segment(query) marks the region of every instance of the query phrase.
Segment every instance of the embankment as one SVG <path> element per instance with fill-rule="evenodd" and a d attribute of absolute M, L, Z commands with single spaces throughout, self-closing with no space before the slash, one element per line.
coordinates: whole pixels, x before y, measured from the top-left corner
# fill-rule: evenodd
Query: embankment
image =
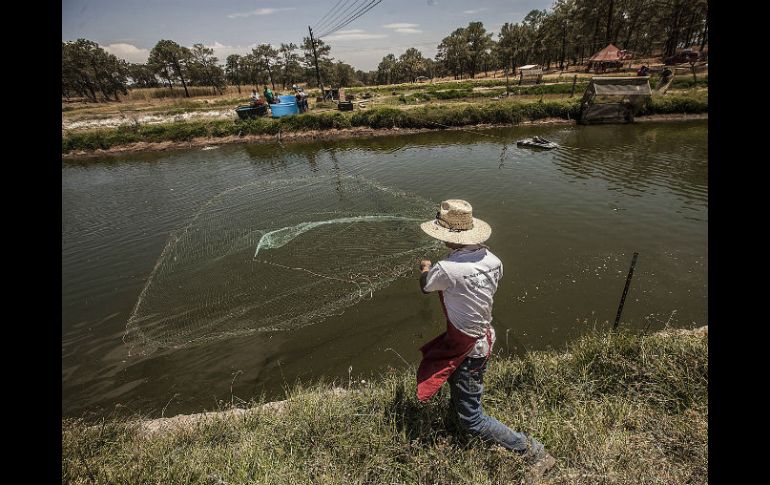
<path fill-rule="evenodd" d="M 110 418 L 98 423 L 68 418 L 62 422 L 62 480 L 68 483 L 436 483 L 517 483 L 524 469 L 516 456 L 481 444 L 458 433 L 445 389 L 427 404 L 416 400 L 414 368 L 386 373 L 374 382 L 353 381 L 344 383 L 345 392 L 335 392 L 335 383 L 319 383 L 311 387 L 296 386 L 281 404 L 252 403 L 249 409 L 156 421 Z M 542 440 L 559 462 L 546 481 L 550 484 L 706 483 L 708 460 L 708 329 L 697 331 L 673 331 L 641 336 L 626 332 L 587 335 L 560 351 L 530 352 L 520 358 L 494 358 L 485 377 L 485 411 L 515 429 L 530 432 Z"/>

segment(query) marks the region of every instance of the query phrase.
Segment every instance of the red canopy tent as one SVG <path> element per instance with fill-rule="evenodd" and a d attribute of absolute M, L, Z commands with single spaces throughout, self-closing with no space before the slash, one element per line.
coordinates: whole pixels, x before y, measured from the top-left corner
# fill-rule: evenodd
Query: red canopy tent
<path fill-rule="evenodd" d="M 610 44 L 589 58 L 588 67 L 589 71 L 592 67 L 596 67 L 602 71 L 608 67 L 622 67 L 622 62 L 625 58 L 626 52 L 621 50 L 613 44 Z"/>

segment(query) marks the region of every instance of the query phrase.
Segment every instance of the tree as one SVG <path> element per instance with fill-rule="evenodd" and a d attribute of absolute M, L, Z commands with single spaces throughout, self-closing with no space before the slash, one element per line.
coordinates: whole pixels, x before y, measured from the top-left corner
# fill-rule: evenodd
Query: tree
<path fill-rule="evenodd" d="M 465 30 L 465 37 L 467 44 L 467 55 L 468 71 L 472 79 L 479 71 L 483 55 L 492 44 L 491 38 L 493 34 L 487 33 L 481 22 L 471 22 Z"/>
<path fill-rule="evenodd" d="M 95 42 L 84 39 L 79 39 L 75 41 L 62 42 L 62 96 L 69 98 L 73 94 L 86 97 L 89 101 L 98 102 L 97 92 L 100 92 L 105 100 L 110 101 L 110 96 L 119 101 L 118 93 L 127 94 L 129 68 L 126 61 L 117 59 L 114 55 L 108 53 Z"/>
<path fill-rule="evenodd" d="M 467 36 L 464 28 L 459 28 L 442 40 L 437 49 L 436 61 L 441 64 L 445 72 L 452 73 L 455 79 L 461 78 L 465 71 L 470 55 L 468 47 Z"/>
<path fill-rule="evenodd" d="M 252 49 L 252 53 L 259 64 L 261 65 L 262 69 L 266 70 L 273 90 L 276 90 L 272 67 L 277 64 L 278 51 L 269 44 L 259 44 L 256 49 Z"/>
<path fill-rule="evenodd" d="M 394 54 L 391 53 L 383 57 L 381 61 L 378 66 L 377 73 L 377 79 L 378 83 L 383 84 L 393 84 L 393 77 L 396 71 L 397 61 Z"/>
<path fill-rule="evenodd" d="M 128 65 L 128 74 L 132 82 L 130 86 L 137 88 L 155 88 L 159 87 L 159 83 L 155 74 L 151 68 L 145 64 L 136 63 Z"/>
<path fill-rule="evenodd" d="M 355 70 L 351 65 L 338 61 L 333 66 L 333 70 L 329 78 L 329 82 L 337 86 L 352 86 L 356 79 Z"/>
<path fill-rule="evenodd" d="M 358 82 L 363 85 L 371 85 L 376 84 L 377 80 L 377 71 L 371 71 L 367 72 L 360 70 L 356 70 L 355 75 Z"/>
<path fill-rule="evenodd" d="M 302 76 L 302 67 L 300 61 L 300 57 L 296 52 L 298 48 L 296 44 L 290 43 L 288 44 L 282 43 L 278 50 L 282 84 L 285 89 L 287 85 L 293 84 L 300 80 Z"/>
<path fill-rule="evenodd" d="M 185 91 L 185 97 L 190 97 L 186 82 L 187 72 L 187 64 L 191 56 L 190 50 L 170 40 L 160 40 L 151 51 L 148 61 L 148 65 L 152 66 L 156 73 L 168 80 L 170 87 L 172 86 L 174 80 L 179 80 L 182 84 Z"/>
<path fill-rule="evenodd" d="M 222 94 L 225 84 L 225 79 L 224 72 L 218 64 L 218 58 L 213 56 L 213 49 L 207 48 L 202 44 L 194 44 L 190 52 L 190 57 L 187 65 L 191 84 L 202 86 L 211 86 L 218 94 Z"/>
<path fill-rule="evenodd" d="M 423 57 L 421 52 L 415 48 L 409 48 L 400 56 L 398 62 L 408 81 L 409 82 L 415 82 L 417 77 L 422 73 L 425 67 L 425 60 Z"/>
<path fill-rule="evenodd" d="M 241 86 L 245 79 L 243 68 L 243 57 L 237 54 L 231 54 L 226 58 L 225 73 L 225 77 L 228 83 L 232 85 L 237 85 L 239 95 L 241 92 Z"/>
<path fill-rule="evenodd" d="M 434 60 L 429 58 L 425 58 L 424 65 L 425 75 L 432 80 L 437 74 L 437 68 L 436 64 Z"/>

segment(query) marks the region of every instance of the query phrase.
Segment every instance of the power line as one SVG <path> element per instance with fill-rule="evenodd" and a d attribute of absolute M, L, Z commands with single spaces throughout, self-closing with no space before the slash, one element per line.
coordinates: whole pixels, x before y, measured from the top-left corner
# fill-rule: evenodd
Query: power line
<path fill-rule="evenodd" d="M 349 5 L 347 0 L 345 2 L 337 13 L 329 18 L 323 25 L 318 26 L 318 31 L 323 31 L 327 30 L 331 27 L 337 25 L 338 23 L 352 12 L 354 12 L 360 7 L 359 3 L 363 3 L 368 0 L 355 0 L 351 3 Z"/>
<path fill-rule="evenodd" d="M 352 17 L 351 17 L 343 23 L 334 27 L 331 31 L 328 32 L 324 35 L 329 35 L 343 28 L 366 13 L 373 8 L 379 4 L 383 0 L 377 0 L 371 2 L 354 13 Z"/>
<path fill-rule="evenodd" d="M 323 29 L 326 33 L 323 35 L 328 35 L 332 31 L 341 24 L 348 20 L 368 4 L 365 3 L 368 1 L 371 3 L 371 0 L 356 0 L 356 1 L 338 15 L 335 19 L 328 23 Z"/>
<path fill-rule="evenodd" d="M 327 11 L 326 19 L 317 23 L 313 28 L 317 31 L 320 29 L 324 28 L 332 23 L 337 21 L 339 17 L 346 7 L 351 0 L 338 0 L 337 4 L 328 12 Z"/>
<path fill-rule="evenodd" d="M 324 20 L 325 19 L 333 12 L 342 1 L 343 0 L 338 0 L 336 4 L 328 11 L 315 23 L 313 27 L 317 28 Z"/>
<path fill-rule="evenodd" d="M 329 35 L 343 28 L 363 15 L 382 2 L 382 0 L 372 0 L 366 5 L 362 7 L 357 11 L 353 13 L 350 17 L 341 23 L 336 25 L 330 30 L 318 37 L 321 37 Z"/>

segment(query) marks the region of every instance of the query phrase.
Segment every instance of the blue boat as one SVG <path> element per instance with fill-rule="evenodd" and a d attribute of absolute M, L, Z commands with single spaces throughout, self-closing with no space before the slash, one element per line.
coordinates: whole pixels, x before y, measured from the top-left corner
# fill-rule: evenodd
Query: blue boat
<path fill-rule="evenodd" d="M 278 118 L 291 115 L 299 114 L 299 108 L 296 102 L 291 103 L 287 103 L 283 102 L 270 105 L 271 113 L 272 118 Z"/>
<path fill-rule="evenodd" d="M 296 104 L 296 97 L 293 95 L 279 95 L 278 98 L 281 104 L 282 103 L 292 103 Z"/>

